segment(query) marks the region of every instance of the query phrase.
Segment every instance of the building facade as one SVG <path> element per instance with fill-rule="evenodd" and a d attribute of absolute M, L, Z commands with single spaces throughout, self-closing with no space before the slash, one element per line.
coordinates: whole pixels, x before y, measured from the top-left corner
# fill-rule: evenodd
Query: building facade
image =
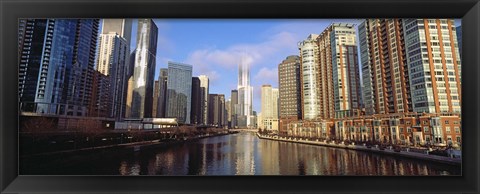
<path fill-rule="evenodd" d="M 201 123 L 205 124 L 204 125 L 208 124 L 208 106 L 209 84 L 209 80 L 208 76 L 204 75 L 200 75 L 198 78 L 200 79 L 200 90 L 201 106 Z"/>
<path fill-rule="evenodd" d="M 356 39 L 355 29 L 353 24 L 335 23 L 325 30 L 329 32 L 330 42 L 330 46 L 326 46 L 331 49 L 332 69 L 332 73 L 334 96 L 334 109 L 336 118 L 355 115 L 358 115 L 360 111 L 362 102 L 361 95 L 360 80 Z M 325 64 L 321 64 L 322 67 Z M 324 92 L 322 95 L 326 95 Z"/>
<path fill-rule="evenodd" d="M 222 94 L 209 94 L 209 124 L 218 127 L 225 127 L 227 122 L 226 119 L 225 98 L 226 97 Z"/>
<path fill-rule="evenodd" d="M 87 116 L 92 94 L 92 85 L 94 73 L 95 57 L 98 35 L 99 19 L 21 19 L 19 23 L 19 87 L 20 109 L 24 112 L 33 112 L 43 114 L 50 114 L 80 116 Z"/>
<path fill-rule="evenodd" d="M 231 105 L 230 103 L 231 108 L 230 108 L 232 112 L 231 117 L 231 124 L 232 128 L 237 128 L 238 126 L 238 112 L 239 108 L 238 99 L 238 90 L 232 90 L 231 93 Z"/>
<path fill-rule="evenodd" d="M 103 32 L 100 36 L 99 48 L 98 53 L 98 58 L 96 70 L 104 75 L 109 77 L 110 81 L 110 90 L 111 94 L 109 98 L 111 105 L 108 116 L 119 120 L 125 117 L 124 113 L 126 108 L 125 105 L 126 99 L 124 99 L 125 87 L 128 81 L 126 78 L 126 71 L 129 62 L 130 50 L 130 46 L 125 38 L 121 37 L 120 35 L 115 32 Z"/>
<path fill-rule="evenodd" d="M 192 79 L 192 67 L 191 65 L 174 62 L 168 62 L 168 74 L 167 89 L 166 118 L 177 118 L 179 123 L 187 124 L 191 124 L 191 101 Z"/>
<path fill-rule="evenodd" d="M 288 123 L 298 120 L 302 118 L 301 92 L 300 71 L 300 56 L 293 55 L 289 56 L 278 65 L 279 89 L 279 135 L 286 136 Z"/>
<path fill-rule="evenodd" d="M 306 39 L 298 43 L 298 47 L 300 51 L 301 66 L 300 70 L 301 92 L 302 115 L 302 119 L 311 120 L 318 118 L 320 114 L 319 90 L 318 86 L 320 81 L 318 78 L 319 74 L 319 47 L 316 40 L 319 34 L 310 34 Z"/>
<path fill-rule="evenodd" d="M 192 77 L 191 96 L 191 113 L 190 111 L 191 124 L 200 124 L 204 122 L 202 122 L 202 118 L 203 112 L 202 114 L 201 106 L 203 105 L 202 96 L 203 96 L 201 92 L 200 79 L 197 77 Z"/>
<path fill-rule="evenodd" d="M 154 85 L 155 75 L 157 41 L 158 35 L 158 29 L 155 23 L 150 19 L 138 19 L 137 36 L 137 45 L 135 53 L 133 79 L 133 86 L 131 110 L 130 118 L 151 118 L 152 114 Z"/>
<path fill-rule="evenodd" d="M 157 111 L 157 113 L 156 117 L 159 118 L 165 118 L 166 112 L 166 103 L 167 89 L 168 73 L 168 69 L 166 68 L 161 68 L 160 71 L 158 80 L 159 84 L 158 89 Z"/>

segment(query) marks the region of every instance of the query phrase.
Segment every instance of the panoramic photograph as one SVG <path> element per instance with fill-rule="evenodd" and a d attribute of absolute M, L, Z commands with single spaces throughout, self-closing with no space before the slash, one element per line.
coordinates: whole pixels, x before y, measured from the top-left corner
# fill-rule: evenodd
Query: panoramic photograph
<path fill-rule="evenodd" d="M 461 61 L 462 53 L 462 23 L 460 19 L 436 18 L 294 19 L 159 19 L 141 18 L 89 19 L 26 18 L 18 20 L 18 59 L 19 175 L 117 175 L 121 176 L 248 175 L 383 176 L 462 176 Z"/>

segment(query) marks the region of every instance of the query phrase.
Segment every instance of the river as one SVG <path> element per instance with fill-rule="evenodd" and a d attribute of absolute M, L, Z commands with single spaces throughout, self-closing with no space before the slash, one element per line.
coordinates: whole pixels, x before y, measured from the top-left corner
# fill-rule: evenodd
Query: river
<path fill-rule="evenodd" d="M 344 149 L 275 141 L 259 139 L 253 132 L 241 132 L 236 134 L 200 139 L 195 141 L 151 150 L 144 150 L 112 156 L 100 154 L 94 157 L 83 158 L 79 157 L 66 159 L 64 164 L 52 166 L 44 164 L 40 168 L 30 165 L 25 174 L 59 174 L 82 175 L 389 175 L 461 175 L 461 167 L 447 165 L 424 161 Z"/>

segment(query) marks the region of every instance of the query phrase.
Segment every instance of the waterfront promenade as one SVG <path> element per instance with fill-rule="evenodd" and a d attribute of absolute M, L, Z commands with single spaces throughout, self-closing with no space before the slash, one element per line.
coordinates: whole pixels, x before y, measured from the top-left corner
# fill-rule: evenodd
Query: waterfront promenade
<path fill-rule="evenodd" d="M 263 139 L 295 143 L 307 144 L 311 145 L 324 146 L 339 148 L 370 152 L 389 155 L 399 156 L 411 158 L 416 159 L 424 160 L 441 163 L 453 165 L 461 165 L 461 158 L 447 157 L 435 155 L 428 154 L 427 152 L 423 153 L 413 152 L 405 150 L 395 151 L 394 149 L 386 148 L 382 150 L 375 146 L 369 147 L 362 145 L 348 145 L 332 143 L 328 143 L 325 141 L 317 141 L 319 140 L 314 141 L 302 139 L 292 138 L 287 138 L 275 136 L 263 135 L 256 133 L 259 138 Z"/>

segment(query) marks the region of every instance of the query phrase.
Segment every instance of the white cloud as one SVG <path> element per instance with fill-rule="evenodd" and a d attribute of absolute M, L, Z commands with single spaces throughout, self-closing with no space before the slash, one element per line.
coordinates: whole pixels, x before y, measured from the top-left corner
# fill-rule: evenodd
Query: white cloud
<path fill-rule="evenodd" d="M 278 53 L 279 51 L 296 46 L 296 41 L 292 33 L 286 32 L 279 32 L 269 37 L 266 41 L 258 43 L 245 43 L 234 45 L 224 49 L 220 49 L 213 47 L 196 50 L 190 53 L 187 58 L 186 63 L 194 65 L 194 72 L 201 74 L 206 74 L 218 68 L 227 69 L 236 69 L 242 58 L 244 58 L 244 62 L 252 66 L 260 64 Z"/>
<path fill-rule="evenodd" d="M 260 83 L 265 84 L 270 84 L 273 86 L 277 85 L 278 79 L 278 72 L 277 68 L 268 68 L 264 67 L 260 69 L 254 77 L 255 80 Z"/>

